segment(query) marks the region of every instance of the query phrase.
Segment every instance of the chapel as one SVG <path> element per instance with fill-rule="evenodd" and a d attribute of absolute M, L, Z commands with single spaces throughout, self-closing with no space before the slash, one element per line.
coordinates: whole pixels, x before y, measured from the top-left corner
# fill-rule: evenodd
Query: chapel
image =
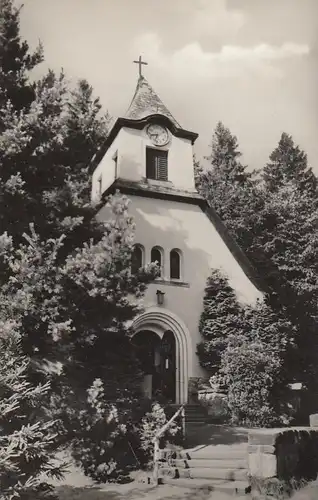
<path fill-rule="evenodd" d="M 144 372 L 143 390 L 145 395 L 150 398 L 160 394 L 173 404 L 188 403 L 190 382 L 206 375 L 200 365 L 196 350 L 197 343 L 201 340 L 198 327 L 203 305 L 204 289 L 212 268 L 216 268 L 225 272 L 240 301 L 253 304 L 263 294 L 251 264 L 226 229 L 211 206 L 200 196 L 195 187 L 193 153 L 193 146 L 198 136 L 195 132 L 184 129 L 167 108 L 141 72 L 141 58 L 139 58 L 139 77 L 133 98 L 126 113 L 115 121 L 103 146 L 94 158 L 92 178 L 92 200 L 100 199 L 118 190 L 130 199 L 130 211 L 136 223 L 135 244 L 132 266 L 137 269 L 148 262 L 157 262 L 160 267 L 160 276 L 148 286 L 144 301 L 144 312 L 133 321 L 134 334 L 133 341 L 139 348 Z M 97 215 L 101 219 L 109 218 L 106 204 Z"/>

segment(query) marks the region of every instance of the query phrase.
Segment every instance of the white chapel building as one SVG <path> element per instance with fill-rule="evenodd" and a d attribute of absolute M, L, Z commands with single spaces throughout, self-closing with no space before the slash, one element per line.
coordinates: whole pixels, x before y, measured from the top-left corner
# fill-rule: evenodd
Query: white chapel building
<path fill-rule="evenodd" d="M 252 267 L 244 254 L 229 234 L 215 212 L 196 191 L 194 179 L 193 145 L 199 135 L 182 127 L 168 110 L 144 77 L 140 74 L 134 96 L 126 114 L 116 120 L 103 146 L 94 159 L 94 170 L 92 176 L 92 199 L 96 200 L 118 190 L 130 199 L 130 211 L 136 222 L 135 247 L 133 265 L 137 268 L 149 262 L 157 261 L 161 269 L 161 276 L 148 286 L 144 301 L 144 312 L 135 319 L 133 326 L 135 334 L 133 339 L 140 349 L 145 374 L 143 388 L 146 396 L 154 397 L 158 392 L 171 402 L 180 404 L 188 402 L 189 380 L 207 376 L 200 366 L 195 346 L 202 340 L 198 328 L 203 305 L 204 289 L 212 268 L 218 268 L 225 272 L 239 299 L 246 303 L 253 303 L 263 295 Z M 99 218 L 109 218 L 106 206 L 99 211 Z"/>

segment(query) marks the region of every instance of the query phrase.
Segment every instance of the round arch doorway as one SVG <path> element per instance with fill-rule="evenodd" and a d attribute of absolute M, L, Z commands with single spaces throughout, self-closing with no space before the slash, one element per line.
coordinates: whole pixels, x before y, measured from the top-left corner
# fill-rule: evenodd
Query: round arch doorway
<path fill-rule="evenodd" d="M 175 341 L 175 369 L 174 373 L 175 381 L 175 403 L 180 404 L 186 403 L 188 399 L 188 386 L 189 376 L 193 353 L 192 341 L 190 332 L 184 322 L 174 313 L 165 308 L 151 306 L 135 319 L 131 326 L 134 333 L 132 340 L 139 332 L 144 331 L 151 332 L 151 335 L 155 334 L 159 339 L 163 339 L 165 333 L 169 331 L 173 333 Z M 149 398 L 151 396 L 148 389 Z M 146 385 L 146 376 L 145 383 Z"/>
<path fill-rule="evenodd" d="M 176 340 L 172 331 L 168 330 L 161 336 L 152 330 L 141 330 L 133 336 L 133 342 L 137 349 L 137 353 L 144 374 L 143 385 L 143 391 L 146 397 L 153 399 L 160 399 L 166 402 L 176 403 Z"/>

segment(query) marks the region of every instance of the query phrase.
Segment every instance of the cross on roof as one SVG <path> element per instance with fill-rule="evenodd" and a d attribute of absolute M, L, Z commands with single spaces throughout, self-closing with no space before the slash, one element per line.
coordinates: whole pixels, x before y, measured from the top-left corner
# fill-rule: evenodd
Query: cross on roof
<path fill-rule="evenodd" d="M 139 56 L 139 59 L 134 61 L 133 62 L 139 65 L 139 75 L 141 78 L 142 74 L 142 65 L 148 65 L 148 63 L 143 61 L 142 60 L 142 56 Z"/>

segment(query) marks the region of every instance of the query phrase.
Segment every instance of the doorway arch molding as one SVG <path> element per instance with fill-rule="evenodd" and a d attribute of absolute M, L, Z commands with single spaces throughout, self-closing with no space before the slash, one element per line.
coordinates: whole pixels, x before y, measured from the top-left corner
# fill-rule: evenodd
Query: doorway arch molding
<path fill-rule="evenodd" d="M 182 404 L 187 402 L 188 396 L 188 391 L 189 369 L 191 361 L 192 347 L 192 343 L 190 333 L 188 329 L 181 319 L 177 315 L 166 309 L 155 307 L 151 307 L 147 309 L 133 321 L 132 327 L 134 334 L 144 330 L 149 330 L 154 332 L 162 338 L 165 332 L 170 330 L 174 333 L 176 341 L 176 403 Z"/>

